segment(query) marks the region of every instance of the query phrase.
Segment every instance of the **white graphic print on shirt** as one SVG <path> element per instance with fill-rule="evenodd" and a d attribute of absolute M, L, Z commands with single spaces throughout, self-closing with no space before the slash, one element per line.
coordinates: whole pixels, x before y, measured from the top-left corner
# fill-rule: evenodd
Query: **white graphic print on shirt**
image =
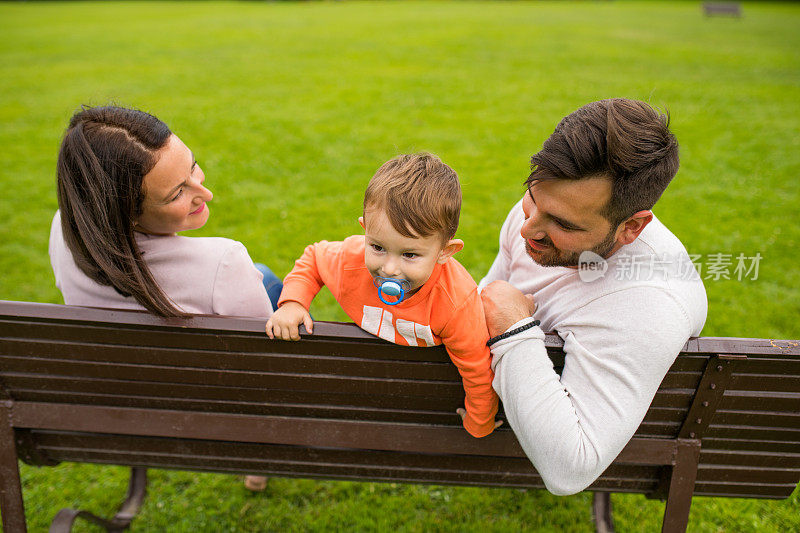
<path fill-rule="evenodd" d="M 400 334 L 410 346 L 420 346 L 418 341 L 422 341 L 421 346 L 431 347 L 436 344 L 433 337 L 432 331 L 429 325 L 421 325 L 414 322 L 398 318 L 395 322 L 391 312 L 382 308 L 364 305 L 363 310 L 363 317 L 360 327 L 370 333 L 391 342 L 396 343 L 396 333 Z"/>

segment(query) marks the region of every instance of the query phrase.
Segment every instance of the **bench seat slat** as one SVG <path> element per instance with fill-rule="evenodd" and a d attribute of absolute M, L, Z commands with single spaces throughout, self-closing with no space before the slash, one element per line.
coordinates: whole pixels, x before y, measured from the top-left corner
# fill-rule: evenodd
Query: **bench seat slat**
<path fill-rule="evenodd" d="M 409 473 L 413 472 L 430 482 L 447 480 L 449 476 L 458 475 L 463 482 L 471 478 L 483 482 L 495 479 L 492 484 L 499 485 L 498 480 L 518 486 L 541 486 L 541 480 L 528 461 L 519 459 L 474 456 L 469 458 L 447 455 L 405 454 L 401 456 L 384 452 L 314 449 L 269 445 L 243 445 L 224 442 L 204 442 L 199 445 L 195 441 L 166 442 L 161 439 L 144 440 L 140 437 L 133 437 L 120 447 L 117 436 L 74 435 L 70 440 L 68 435 L 53 434 L 43 437 L 37 434 L 36 438 L 43 443 L 43 450 L 53 457 L 63 460 L 139 464 L 143 466 L 157 466 L 161 464 L 184 464 L 194 468 L 206 465 L 224 463 L 218 470 L 251 473 L 278 466 L 286 473 L 298 468 L 306 470 L 356 469 L 367 467 L 373 470 L 392 470 Z M 608 488 L 635 485 L 654 487 L 660 476 L 658 467 L 611 467 L 599 484 Z"/>
<path fill-rule="evenodd" d="M 736 360 L 732 362 L 733 366 L 732 369 L 735 374 L 739 374 L 788 375 L 800 376 L 800 359 L 796 358 L 752 355 L 745 360 Z"/>
<path fill-rule="evenodd" d="M 264 460 L 305 461 L 332 463 L 366 463 L 377 466 L 398 465 L 419 468 L 434 468 L 473 471 L 477 473 L 500 473 L 505 472 L 538 475 L 528 460 L 514 457 L 480 456 L 476 455 L 467 457 L 461 455 L 408 453 L 401 455 L 390 452 L 375 450 L 357 450 L 322 448 L 313 449 L 283 445 L 182 439 L 178 445 L 174 441 L 153 437 L 129 436 L 34 430 L 32 434 L 43 449 L 50 450 L 54 458 L 66 459 L 58 450 L 71 450 L 74 454 L 80 450 L 138 454 L 164 454 L 215 457 L 232 457 L 255 462 Z M 612 465 L 607 472 L 608 476 L 620 479 L 643 479 L 654 481 L 658 479 L 658 468 L 653 466 L 624 466 Z M 656 458 L 655 463 L 664 458 Z"/>
<path fill-rule="evenodd" d="M 33 430 L 32 435 L 43 448 L 52 449 L 99 451 L 136 454 L 155 453 L 178 455 L 217 457 L 226 456 L 248 461 L 274 460 L 297 461 L 317 461 L 331 463 L 354 463 L 366 458 L 373 466 L 401 464 L 417 468 L 429 466 L 447 469 L 473 469 L 477 471 L 535 474 L 535 470 L 527 459 L 511 457 L 466 456 L 450 454 L 430 454 L 408 453 L 400 455 L 390 451 L 323 448 L 306 448 L 298 446 L 189 439 L 182 439 L 178 445 L 176 441 L 155 437 L 149 437 L 86 433 Z"/>
<path fill-rule="evenodd" d="M 235 318 L 212 316 L 196 316 L 189 320 L 162 320 L 142 312 L 134 312 L 121 310 L 86 308 L 27 302 L 2 302 L 4 319 L 13 322 L 27 321 L 51 325 L 58 323 L 70 323 L 80 325 L 89 322 L 109 323 L 113 329 L 119 327 L 119 323 L 136 324 L 144 328 L 155 328 L 166 330 L 165 324 L 175 324 L 173 331 L 180 331 L 188 326 L 212 335 L 214 331 L 236 333 L 249 332 L 259 334 L 263 333 L 264 321 L 260 319 Z M 702 354 L 739 354 L 750 355 L 757 354 L 774 355 L 777 349 L 784 355 L 800 356 L 800 344 L 795 341 L 764 339 L 704 337 L 689 339 L 681 351 Z M 351 340 L 355 338 L 364 339 L 374 342 L 374 338 L 353 324 L 329 323 L 318 323 L 319 327 L 315 327 L 315 338 L 327 337 Z M 563 343 L 555 334 L 547 334 L 545 341 L 548 347 L 560 347 Z"/>
<path fill-rule="evenodd" d="M 800 453 L 753 451 L 748 451 L 710 450 L 705 448 L 701 450 L 700 463 L 706 465 L 715 465 L 748 466 L 752 468 L 784 468 L 800 469 Z"/>
<path fill-rule="evenodd" d="M 659 389 L 656 394 L 651 405 L 657 408 L 673 408 L 688 411 L 693 400 L 695 391 L 688 389 Z"/>
<path fill-rule="evenodd" d="M 781 441 L 794 443 L 800 447 L 800 430 L 777 428 L 765 428 L 749 426 L 720 426 L 712 423 L 705 434 L 704 439 L 708 438 L 729 439 L 739 439 L 757 441 Z"/>
<path fill-rule="evenodd" d="M 796 488 L 798 484 L 747 484 L 706 482 L 698 483 L 695 484 L 695 490 L 694 495 L 699 496 L 719 496 L 740 498 L 779 499 L 784 499 L 791 495 Z"/>
<path fill-rule="evenodd" d="M 800 391 L 790 392 L 760 391 L 726 391 L 717 409 L 723 410 L 734 411 L 738 410 L 745 411 L 753 409 L 754 405 L 760 410 L 782 413 L 797 413 L 800 409 Z"/>
<path fill-rule="evenodd" d="M 795 482 L 800 476 L 800 469 L 782 468 L 755 468 L 749 466 L 714 465 L 706 464 L 701 464 L 697 474 L 697 482 L 734 482 L 746 484 L 760 483 L 767 484 L 785 484 Z"/>
<path fill-rule="evenodd" d="M 32 376 L 24 374 L 5 374 L 4 379 L 6 386 L 21 401 L 59 401 L 77 403 L 148 407 L 158 408 L 162 404 L 174 402 L 192 410 L 208 410 L 207 402 L 215 402 L 218 410 L 227 412 L 277 414 L 273 409 L 287 409 L 286 415 L 313 416 L 317 409 L 339 409 L 343 414 L 349 409 L 358 414 L 358 418 L 381 419 L 386 415 L 378 411 L 409 411 L 410 416 L 425 416 L 424 411 L 434 411 L 433 416 L 451 419 L 454 410 L 464 402 L 459 395 L 449 400 L 408 397 L 396 397 L 389 401 L 384 397 L 372 395 L 335 395 L 305 392 L 278 391 L 257 388 L 249 389 L 206 386 L 200 388 L 190 385 L 178 384 L 137 382 L 133 385 L 117 380 L 77 379 L 59 376 Z M 658 435 L 676 435 L 678 425 L 686 417 L 686 409 L 660 408 L 652 407 L 646 416 L 641 432 L 648 428 Z M 363 416 L 373 412 L 375 416 Z M 231 408 L 224 408 L 226 402 Z M 666 421 L 664 427 L 657 427 Z M 330 402 L 337 399 L 336 405 Z"/>
<path fill-rule="evenodd" d="M 678 372 L 674 373 L 670 372 L 664 378 L 659 388 L 662 389 L 689 389 L 696 390 L 702 376 L 702 373 L 698 372 Z"/>
<path fill-rule="evenodd" d="M 694 373 L 702 374 L 708 361 L 708 356 L 689 353 L 681 353 L 676 358 L 671 368 L 671 370 L 675 372 Z"/>
<path fill-rule="evenodd" d="M 294 375 L 229 370 L 193 369 L 177 369 L 148 365 L 77 362 L 67 360 L 45 359 L 0 355 L 0 365 L 8 371 L 78 376 L 90 374 L 96 377 L 140 381 L 170 381 L 199 384 L 208 383 L 222 384 L 226 383 L 267 388 L 278 388 L 293 380 L 306 389 L 340 391 L 351 386 L 359 392 L 374 394 L 397 394 L 416 395 L 427 386 L 432 396 L 442 397 L 460 390 L 460 383 L 439 381 L 374 379 L 360 381 L 354 377 L 343 377 L 323 375 Z M 679 373 L 668 375 L 661 387 L 679 389 L 696 388 L 700 375 Z M 402 386 L 403 390 L 395 390 L 398 386 Z M 311 381 L 318 381 L 310 386 Z"/>
<path fill-rule="evenodd" d="M 469 478 L 459 473 L 434 475 L 424 472 L 416 473 L 401 469 L 373 469 L 361 465 L 357 467 L 337 466 L 328 467 L 311 463 L 305 465 L 265 464 L 263 468 L 257 468 L 250 464 L 237 463 L 224 458 L 223 463 L 215 463 L 213 467 L 207 458 L 199 458 L 195 461 L 166 458 L 159 462 L 158 458 L 150 459 L 146 457 L 128 459 L 110 454 L 106 456 L 100 455 L 80 455 L 72 460 L 80 462 L 89 462 L 113 465 L 126 462 L 132 466 L 140 466 L 152 468 L 190 470 L 234 474 L 259 474 L 270 476 L 310 479 L 387 482 L 488 487 L 525 488 L 542 488 L 543 484 L 535 479 L 508 477 L 500 475 L 491 476 L 487 475 Z M 629 488 L 629 492 L 641 492 L 642 488 L 638 486 Z M 615 489 L 616 493 L 624 491 Z"/>
<path fill-rule="evenodd" d="M 734 391 L 759 391 L 763 390 L 779 392 L 795 392 L 800 391 L 800 376 L 796 376 L 764 374 L 732 374 L 729 386 L 729 390 Z"/>
<path fill-rule="evenodd" d="M 265 335 L 262 321 L 258 331 L 249 334 L 222 332 L 226 335 L 215 335 L 215 331 L 188 330 L 184 328 L 144 327 L 133 327 L 121 324 L 105 327 L 77 322 L 48 324 L 48 328 L 43 331 L 41 321 L 8 320 L 9 317 L 0 317 L 0 337 L 16 342 L 24 342 L 35 339 L 57 343 L 92 344 L 113 347 L 127 347 L 205 351 L 248 354 L 268 354 L 273 353 L 375 360 L 430 362 L 450 365 L 450 359 L 442 346 L 426 349 L 393 345 L 362 331 L 353 324 L 320 323 L 317 332 L 333 326 L 355 335 L 359 331 L 363 339 L 355 339 L 339 336 L 329 339 L 315 335 L 301 343 L 269 340 Z M 556 366 L 563 367 L 564 359 L 563 354 L 555 344 L 562 344 L 554 335 L 548 335 L 548 351 Z M 226 319 L 229 323 L 252 323 L 253 319 Z"/>
<path fill-rule="evenodd" d="M 402 377 L 402 372 L 394 376 L 389 372 L 382 376 L 379 366 L 364 365 L 359 370 L 355 365 L 349 373 L 346 368 L 338 367 L 334 364 L 331 368 L 319 367 L 316 361 L 311 360 L 312 366 L 304 365 L 302 361 L 298 361 L 296 366 L 283 369 L 243 369 L 227 368 L 223 365 L 215 367 L 196 367 L 192 365 L 156 365 L 140 362 L 125 363 L 75 360 L 45 357 L 41 358 L 37 357 L 2 353 L 0 357 L 0 367 L 5 371 L 60 375 L 107 377 L 117 379 L 146 380 L 150 376 L 163 376 L 163 379 L 148 379 L 152 381 L 180 380 L 172 376 L 190 376 L 181 381 L 204 383 L 202 379 L 230 373 L 237 379 L 242 375 L 271 377 L 276 375 L 351 379 L 367 378 L 371 381 L 392 380 L 427 383 L 443 389 L 461 386 L 459 379 L 436 380 L 436 371 L 432 377 L 418 362 L 413 376 Z"/>
<path fill-rule="evenodd" d="M 149 365 L 135 365 L 90 363 L 7 356 L 0 355 L 0 367 L 6 371 L 20 373 L 42 373 L 75 377 L 89 375 L 102 378 L 133 382 L 139 381 L 181 383 L 202 386 L 209 383 L 217 385 L 277 389 L 326 391 L 336 393 L 424 396 L 445 398 L 464 393 L 461 383 L 452 382 L 394 379 L 363 378 L 347 376 L 286 374 L 241 371 L 160 367 Z"/>
<path fill-rule="evenodd" d="M 269 353 L 271 346 L 281 343 L 277 353 L 307 355 L 336 356 L 340 357 L 448 363 L 449 359 L 445 351 L 439 348 L 421 350 L 417 348 L 392 346 L 390 350 L 386 349 L 387 343 L 371 336 L 360 341 L 352 340 L 316 338 L 302 344 L 282 341 L 270 341 L 263 330 L 263 322 L 259 333 L 232 335 L 214 335 L 214 331 L 183 330 L 179 327 L 169 331 L 162 328 L 134 328 L 124 325 L 104 327 L 81 324 L 52 324 L 47 332 L 42 332 L 42 323 L 0 320 L 0 336 L 20 342 L 30 338 L 66 343 L 83 344 L 88 337 L 95 343 L 113 347 L 138 346 L 143 348 L 166 349 L 204 350 L 246 353 Z"/>
<path fill-rule="evenodd" d="M 213 335 L 213 331 L 187 331 L 181 328 L 165 331 L 163 327 L 153 328 L 142 326 L 136 328 L 119 325 L 100 327 L 76 321 L 72 324 L 55 323 L 49 325 L 48 338 L 55 341 L 84 342 L 87 337 L 104 339 L 111 345 L 170 347 L 185 349 L 252 352 L 265 352 L 265 339 L 263 335 L 263 325 L 251 334 L 227 335 L 223 338 Z M 742 364 L 742 371 L 760 373 L 763 367 L 767 372 L 796 373 L 799 362 L 795 359 L 780 359 L 773 356 L 776 347 L 761 339 L 738 339 L 736 350 L 728 346 L 730 339 L 724 339 L 702 338 L 700 348 L 689 344 L 688 349 L 708 353 L 708 348 L 720 348 L 719 353 L 742 353 L 750 355 L 746 363 L 737 362 L 737 371 Z M 298 353 L 325 355 L 336 353 L 341 357 L 352 357 L 367 356 L 372 359 L 381 358 L 380 341 L 367 338 L 359 342 L 336 339 L 337 350 L 330 350 L 331 341 L 319 340 L 314 343 L 305 343 L 303 348 L 297 347 Z M 0 321 L 0 335 L 9 338 L 42 337 L 40 321 L 28 321 L 3 317 Z M 416 348 L 395 347 L 390 356 L 392 360 L 415 360 L 447 363 L 448 359 L 443 350 L 420 350 Z M 680 371 L 701 371 L 706 357 L 683 352 L 678 358 L 674 369 Z M 282 353 L 293 352 L 292 342 L 281 348 Z M 234 320 L 236 324 L 253 324 L 253 319 Z M 787 350 L 787 355 L 797 355 L 798 348 Z M 550 344 L 559 343 L 554 335 L 549 335 Z M 558 366 L 563 366 L 563 355 L 560 360 L 556 356 L 555 361 Z M 556 347 L 551 346 L 549 351 L 556 355 Z M 758 350 L 764 354 L 762 358 L 757 355 Z M 143 329 L 147 329 L 147 334 L 143 335 Z M 398 349 L 403 355 L 398 357 Z M 314 350 L 315 344 L 320 349 Z"/>
<path fill-rule="evenodd" d="M 800 429 L 800 414 L 784 414 L 749 412 L 734 412 L 720 411 L 715 415 L 714 424 L 709 430 L 713 433 L 715 427 L 728 426 L 746 426 L 750 429 L 762 427 L 766 430 Z M 640 428 L 639 434 L 658 435 L 673 435 L 681 418 L 681 410 L 666 410 L 662 411 L 651 409 L 650 413 Z M 253 391 L 251 403 L 269 404 L 268 391 L 258 389 Z M 157 407 L 159 403 L 168 403 L 176 400 L 168 397 L 168 399 L 153 398 L 148 402 L 143 399 L 139 401 L 138 405 Z M 185 397 L 187 391 L 176 391 L 173 384 L 161 384 L 162 393 L 172 391 L 174 397 Z M 116 392 L 116 396 L 122 396 L 121 385 L 117 383 L 106 383 L 108 394 Z M 253 410 L 251 405 L 248 409 L 233 410 L 230 412 L 269 412 L 269 408 L 266 404 L 264 411 Z M 79 399 L 73 400 L 77 403 L 93 403 L 82 398 L 85 393 L 77 393 Z M 460 400 L 456 398 L 453 403 L 447 411 L 451 412 L 460 405 Z M 442 405 L 438 402 L 434 402 L 436 410 L 442 415 Z M 133 393 L 140 393 L 138 384 L 132 384 Z M 12 376 L 6 379 L 10 385 L 17 385 Z M 206 394 L 198 395 L 198 401 L 206 400 Z M 394 403 L 393 408 L 402 405 L 399 401 Z M 30 399 L 23 394 L 19 399 Z M 86 386 L 82 383 L 81 390 L 86 390 Z M 313 408 L 308 408 L 310 414 Z M 657 416 L 660 412 L 664 416 Z M 121 405 L 117 402 L 112 405 Z M 365 395 L 368 399 L 371 395 Z"/>
<path fill-rule="evenodd" d="M 178 462 L 188 467 L 199 468 L 208 463 L 209 459 L 216 461 L 231 456 L 229 451 L 217 457 L 200 454 L 179 455 L 167 454 L 168 460 L 159 465 L 156 456 L 164 456 L 164 452 L 116 452 L 113 445 L 107 450 L 88 450 L 84 448 L 74 449 L 43 446 L 49 453 L 63 460 L 70 460 L 96 462 L 107 462 L 111 464 L 134 462 L 146 456 L 150 461 L 135 463 L 145 466 L 166 466 Z M 726 476 L 741 479 L 739 470 L 732 473 L 721 469 L 711 470 L 701 467 L 698 477 L 698 483 L 709 487 L 725 485 L 727 492 L 736 495 L 747 490 L 747 486 L 772 487 L 775 495 L 790 485 L 781 478 L 791 478 L 791 472 L 777 477 L 771 472 L 764 476 L 753 475 L 750 483 L 738 482 L 733 484 L 726 482 Z M 411 471 L 418 469 L 425 471 L 427 480 L 434 483 L 443 482 L 442 475 L 447 469 L 441 467 L 447 456 L 424 457 L 422 462 L 415 462 L 414 454 L 403 457 L 404 466 L 396 468 L 401 471 Z M 275 459 L 271 453 L 259 451 L 254 455 L 255 459 L 242 459 L 238 461 L 240 467 L 221 467 L 227 471 L 245 473 L 262 472 L 265 464 L 274 463 Z M 319 453 L 311 459 L 305 459 L 308 466 L 339 468 L 343 464 L 345 469 L 355 468 L 374 461 L 362 456 L 349 466 L 342 458 L 329 458 L 329 463 Z M 613 471 L 609 471 L 598 486 L 619 488 L 626 482 L 640 482 L 641 478 L 615 477 Z M 526 486 L 530 481 L 506 475 L 503 480 L 510 486 Z M 488 482 L 487 476 L 491 477 L 491 472 L 473 471 L 460 473 L 462 482 L 466 482 L 465 475 L 477 475 Z M 286 465 L 305 464 L 295 456 L 286 460 L 280 474 L 285 474 L 292 471 Z M 649 484 L 654 484 L 657 479 L 657 474 L 654 469 L 647 478 Z M 460 464 L 462 468 L 467 466 L 471 469 L 473 458 Z M 537 485 L 542 483 L 534 473 L 524 477 L 535 478 Z M 433 460 L 439 468 L 434 468 L 424 460 Z M 385 470 L 389 468 L 385 463 L 377 466 Z M 529 464 L 520 464 L 521 468 L 529 468 Z M 631 470 L 627 468 L 626 473 L 630 476 Z M 432 472 L 435 478 L 427 474 Z M 496 482 L 487 484 L 500 485 Z M 507 470 L 509 465 L 503 465 Z M 237 461 L 230 460 L 232 464 Z"/>
<path fill-rule="evenodd" d="M 800 430 L 800 412 L 777 413 L 769 411 L 742 411 L 724 410 L 720 409 L 714 414 L 713 423 L 717 425 L 730 426 L 746 426 L 770 428 L 783 428 Z M 764 406 L 758 405 L 756 407 L 760 409 Z"/>
<path fill-rule="evenodd" d="M 681 426 L 679 423 L 659 422 L 650 423 L 646 421 L 641 423 L 635 434 L 636 436 L 645 437 L 668 438 L 676 438 Z"/>
<path fill-rule="evenodd" d="M 435 479 L 421 479 L 417 477 L 377 476 L 374 470 L 367 473 L 365 466 L 358 476 L 350 477 L 340 477 L 329 470 L 322 471 L 312 462 L 305 471 L 291 470 L 287 468 L 258 469 L 251 461 L 237 463 L 233 460 L 226 466 L 209 467 L 209 458 L 201 456 L 195 461 L 178 461 L 172 456 L 160 463 L 156 458 L 145 460 L 148 456 L 140 454 L 98 453 L 94 454 L 80 451 L 70 455 L 64 454 L 63 460 L 112 464 L 126 463 L 136 466 L 170 469 L 178 468 L 176 462 L 184 468 L 194 470 L 243 474 L 262 473 L 268 475 L 277 475 L 290 477 L 387 481 L 444 484 L 467 484 L 477 486 L 520 487 L 542 488 L 543 484 L 534 475 L 522 481 L 508 476 L 500 476 L 501 480 L 493 482 L 488 479 L 486 474 L 481 474 L 479 479 L 465 480 L 463 476 L 458 480 L 441 476 Z M 695 490 L 697 495 L 712 496 L 785 498 L 793 492 L 797 484 L 747 483 L 698 482 Z M 603 477 L 591 487 L 596 490 L 604 488 L 616 492 L 651 492 L 655 487 L 655 482 L 630 482 L 626 485 L 607 480 Z M 349 467 L 343 470 L 353 472 Z M 399 472 L 404 473 L 402 467 Z"/>
<path fill-rule="evenodd" d="M 236 457 L 226 453 L 221 449 L 212 454 L 172 453 L 165 451 L 149 451 L 132 454 L 128 451 L 111 448 L 103 449 L 94 449 L 85 447 L 73 448 L 55 446 L 42 448 L 49 454 L 65 461 L 97 462 L 106 461 L 118 464 L 130 462 L 144 466 L 153 466 L 153 462 L 164 464 L 178 464 L 198 467 L 211 463 L 222 466 L 214 470 L 225 471 L 236 465 L 236 469 L 244 473 L 254 473 L 278 464 L 288 471 L 298 468 L 328 470 L 336 469 L 349 470 L 364 468 L 385 471 L 394 470 L 400 472 L 414 473 L 429 480 L 446 479 L 448 475 L 462 478 L 477 477 L 485 480 L 492 477 L 505 477 L 518 483 L 541 483 L 541 479 L 535 471 L 507 473 L 473 468 L 466 460 L 450 469 L 430 461 L 414 466 L 411 456 L 407 464 L 398 464 L 398 462 L 373 464 L 370 457 L 331 457 L 329 462 L 324 455 L 317 454 L 303 457 L 283 457 L 274 455 L 272 450 L 265 449 L 259 450 L 259 455 L 244 457 Z"/>
<path fill-rule="evenodd" d="M 35 357 L 44 359 L 160 366 L 169 367 L 173 366 L 220 370 L 218 369 L 279 373 L 323 374 L 388 378 L 437 380 L 459 382 L 460 378 L 456 367 L 450 362 L 429 362 L 386 360 L 301 354 L 293 355 L 262 353 L 242 353 L 205 350 L 146 348 L 134 346 L 120 346 L 110 350 L 107 345 L 88 345 L 84 343 L 65 344 L 57 342 L 4 341 L 3 355 Z"/>
<path fill-rule="evenodd" d="M 92 406 L 42 404 L 16 402 L 12 410 L 12 419 L 16 427 L 23 428 L 106 433 L 189 439 L 224 440 L 324 447 L 340 447 L 362 449 L 433 453 L 456 453 L 462 455 L 489 455 L 503 457 L 525 457 L 511 430 L 502 428 L 479 440 L 469 436 L 462 428 L 369 422 L 220 414 L 173 411 L 153 411 L 129 408 L 112 408 Z M 664 458 L 671 455 L 676 444 L 671 440 L 645 442 L 635 438 L 620 454 L 619 460 L 643 464 L 653 461 L 657 464 L 664 464 Z"/>
<path fill-rule="evenodd" d="M 327 405 L 271 403 L 265 399 L 261 391 L 254 395 L 255 399 L 249 402 L 217 400 L 192 400 L 178 397 L 172 398 L 122 396 L 121 394 L 103 394 L 79 392 L 54 392 L 51 387 L 46 393 L 40 393 L 35 390 L 14 389 L 18 401 L 67 403 L 157 409 L 173 409 L 177 407 L 191 411 L 209 411 L 242 414 L 284 416 L 316 418 L 332 418 L 350 420 L 367 420 L 393 422 L 415 422 L 460 427 L 460 420 L 454 410 L 463 405 L 463 401 L 457 399 L 451 402 L 437 400 L 432 407 L 434 411 L 411 410 L 398 397 L 392 408 L 362 407 L 350 405 Z M 645 420 L 636 432 L 637 437 L 674 437 L 680 429 L 680 421 L 666 422 L 660 421 L 650 422 Z M 498 416 L 503 418 L 501 411 Z"/>
<path fill-rule="evenodd" d="M 718 451 L 748 451 L 764 453 L 776 452 L 777 453 L 797 453 L 798 449 L 798 443 L 790 441 L 758 440 L 754 440 L 731 438 L 725 438 L 705 437 L 703 440 L 703 450 Z"/>
<path fill-rule="evenodd" d="M 685 420 L 688 409 L 651 407 L 645 416 L 644 422 L 651 423 L 663 423 L 665 422 L 680 425 Z"/>
<path fill-rule="evenodd" d="M 394 409 L 386 408 L 301 404 L 293 405 L 285 403 L 252 402 L 248 403 L 216 400 L 194 400 L 178 398 L 170 398 L 166 403 L 163 399 L 81 393 L 57 393 L 53 392 L 41 393 L 35 391 L 17 390 L 16 394 L 19 401 L 32 402 L 49 402 L 141 408 L 165 408 L 167 402 L 170 408 L 190 411 L 231 413 L 236 414 L 261 415 L 354 420 L 368 420 L 390 422 L 420 423 L 461 427 L 460 419 L 456 413 L 457 403 L 448 411 L 418 411 L 401 408 L 396 404 Z M 68 401 L 61 400 L 60 395 L 69 397 Z"/>
<path fill-rule="evenodd" d="M 258 388 L 227 387 L 216 385 L 197 385 L 174 383 L 129 382 L 128 381 L 60 376 L 38 376 L 27 374 L 0 374 L 10 392 L 16 394 L 20 391 L 51 391 L 64 395 L 74 394 L 78 395 L 73 403 L 85 403 L 80 400 L 80 394 L 112 395 L 130 397 L 152 398 L 153 404 L 180 399 L 188 399 L 196 401 L 225 401 L 246 403 L 278 403 L 294 405 L 315 405 L 346 406 L 369 409 L 395 409 L 399 408 L 418 411 L 452 412 L 464 402 L 460 394 L 449 398 L 416 397 L 401 395 L 393 397 L 365 394 L 351 394 L 308 391 L 281 390 Z"/>
<path fill-rule="evenodd" d="M 469 455 L 493 455 L 515 457 L 525 456 L 510 429 L 499 430 L 487 437 L 476 439 L 459 427 L 419 426 L 409 424 L 262 416 L 174 411 L 152 411 L 144 409 L 15 402 L 11 416 L 16 428 L 68 430 L 167 437 L 286 444 L 316 447 L 346 447 L 413 452 L 442 453 L 456 452 Z"/>

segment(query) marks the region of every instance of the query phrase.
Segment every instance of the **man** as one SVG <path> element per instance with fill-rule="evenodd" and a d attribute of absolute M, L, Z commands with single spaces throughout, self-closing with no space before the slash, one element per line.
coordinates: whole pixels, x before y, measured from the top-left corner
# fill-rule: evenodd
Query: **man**
<path fill-rule="evenodd" d="M 659 385 L 688 337 L 700 334 L 708 307 L 704 288 L 682 244 L 650 211 L 678 170 L 678 143 L 668 128 L 669 119 L 642 102 L 624 99 L 611 99 L 588 104 L 564 118 L 531 161 L 531 171 L 522 200 L 512 208 L 501 230 L 499 255 L 480 285 L 489 330 L 492 340 L 494 387 L 503 403 L 507 418 L 524 450 L 552 493 L 566 495 L 584 490 L 608 467 L 638 428 Z M 559 377 L 545 352 L 543 331 L 556 331 L 564 341 L 565 367 Z"/>

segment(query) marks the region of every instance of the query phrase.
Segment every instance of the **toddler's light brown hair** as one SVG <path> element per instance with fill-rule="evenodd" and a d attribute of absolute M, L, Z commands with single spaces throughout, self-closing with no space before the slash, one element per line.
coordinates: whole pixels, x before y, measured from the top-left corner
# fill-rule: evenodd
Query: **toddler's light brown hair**
<path fill-rule="evenodd" d="M 363 207 L 365 221 L 367 217 L 367 211 L 373 209 L 383 209 L 396 232 L 406 237 L 428 237 L 432 235 L 440 235 L 444 244 L 455 236 L 459 221 L 461 204 L 461 187 L 456 172 L 435 155 L 428 153 L 417 153 L 397 156 L 384 163 L 377 171 L 370 181 L 365 193 Z"/>

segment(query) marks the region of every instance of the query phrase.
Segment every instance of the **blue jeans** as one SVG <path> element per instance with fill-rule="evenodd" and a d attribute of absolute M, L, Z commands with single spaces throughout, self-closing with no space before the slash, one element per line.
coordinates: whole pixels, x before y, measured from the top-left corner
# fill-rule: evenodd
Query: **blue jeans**
<path fill-rule="evenodd" d="M 279 298 L 283 287 L 282 280 L 275 275 L 265 264 L 259 263 L 254 263 L 256 269 L 262 273 L 263 277 L 262 282 L 267 292 L 267 294 L 272 305 L 273 310 L 276 310 Z"/>

